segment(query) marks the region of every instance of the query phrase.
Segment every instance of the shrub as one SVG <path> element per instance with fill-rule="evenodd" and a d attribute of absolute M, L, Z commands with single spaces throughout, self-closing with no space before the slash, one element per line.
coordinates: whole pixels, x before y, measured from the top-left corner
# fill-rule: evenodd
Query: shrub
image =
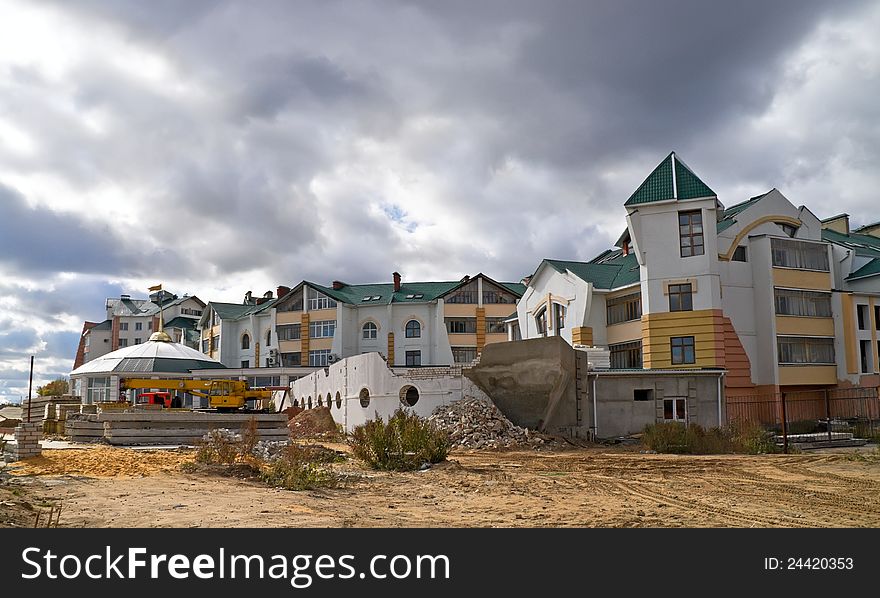
<path fill-rule="evenodd" d="M 221 429 L 210 430 L 206 440 L 199 441 L 195 458 L 196 462 L 206 464 L 234 465 L 241 452 L 241 440 L 237 438 L 227 430 Z"/>
<path fill-rule="evenodd" d="M 714 454 L 737 453 L 757 454 L 779 452 L 773 433 L 765 430 L 756 424 L 737 422 L 723 428 L 715 428 L 707 429 L 695 424 L 686 425 L 680 422 L 659 422 L 645 427 L 643 438 L 643 443 L 650 449 L 660 453 L 687 454 Z"/>
<path fill-rule="evenodd" d="M 446 433 L 437 429 L 433 424 L 413 413 L 398 409 L 388 421 L 384 422 L 377 412 L 375 419 L 355 428 L 349 440 L 354 455 L 366 462 L 369 467 L 380 470 L 408 471 L 417 469 L 426 463 L 437 463 L 446 459 L 450 446 L 450 440 Z"/>
<path fill-rule="evenodd" d="M 339 483 L 339 477 L 332 470 L 320 464 L 329 462 L 325 454 L 320 456 L 324 461 L 315 460 L 315 452 L 296 445 L 289 445 L 281 455 L 267 465 L 261 474 L 261 479 L 268 484 L 277 487 L 281 487 L 290 490 L 311 490 L 319 488 L 334 487 Z"/>

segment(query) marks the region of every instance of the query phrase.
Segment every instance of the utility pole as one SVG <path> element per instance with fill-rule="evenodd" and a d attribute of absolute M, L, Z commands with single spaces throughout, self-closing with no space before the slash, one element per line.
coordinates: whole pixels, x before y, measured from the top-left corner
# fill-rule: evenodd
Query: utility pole
<path fill-rule="evenodd" d="M 31 414 L 32 392 L 33 369 L 34 367 L 34 358 L 33 354 L 30 358 L 30 371 L 29 376 L 28 395 L 27 418 L 27 422 L 30 423 L 31 421 Z"/>

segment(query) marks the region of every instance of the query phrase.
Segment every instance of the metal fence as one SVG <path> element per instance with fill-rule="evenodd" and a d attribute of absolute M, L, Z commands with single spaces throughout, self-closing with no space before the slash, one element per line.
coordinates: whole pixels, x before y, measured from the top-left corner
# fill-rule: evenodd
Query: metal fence
<path fill-rule="evenodd" d="M 877 387 L 853 387 L 818 390 L 787 392 L 756 395 L 736 395 L 727 397 L 727 423 L 742 422 L 759 424 L 782 435 L 786 445 L 790 436 L 797 436 L 801 439 L 835 440 L 835 433 L 849 433 L 859 436 L 876 437 L 880 432 L 880 394 Z"/>

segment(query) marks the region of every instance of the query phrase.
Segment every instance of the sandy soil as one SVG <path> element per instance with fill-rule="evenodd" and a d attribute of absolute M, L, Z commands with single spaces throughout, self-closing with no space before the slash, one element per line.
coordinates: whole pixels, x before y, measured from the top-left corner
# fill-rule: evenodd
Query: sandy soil
<path fill-rule="evenodd" d="M 191 451 L 129 451 L 105 448 L 84 451 L 46 451 L 45 457 L 28 461 L 6 486 L 34 504 L 63 503 L 62 526 L 117 527 L 284 527 L 288 526 L 489 527 L 593 526 L 603 527 L 880 527 L 880 460 L 873 457 L 857 458 L 850 454 L 738 456 L 680 456 L 644 454 L 631 450 L 599 448 L 551 452 L 453 452 L 449 461 L 424 472 L 390 473 L 367 471 L 351 460 L 339 467 L 352 476 L 345 487 L 319 491 L 293 492 L 268 488 L 257 482 L 213 475 L 180 473 L 179 464 L 192 458 Z M 0 525 L 14 525 L 16 520 L 4 512 L 0 501 Z"/>

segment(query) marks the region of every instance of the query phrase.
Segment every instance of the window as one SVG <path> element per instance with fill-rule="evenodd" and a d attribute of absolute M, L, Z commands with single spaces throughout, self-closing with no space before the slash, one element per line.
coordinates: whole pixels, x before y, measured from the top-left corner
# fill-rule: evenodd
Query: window
<path fill-rule="evenodd" d="M 831 295 L 826 293 L 788 289 L 775 289 L 775 314 L 780 315 L 815 317 L 831 317 Z"/>
<path fill-rule="evenodd" d="M 340 392 L 337 391 L 335 398 L 336 407 L 341 409 L 342 404 L 342 400 Z"/>
<path fill-rule="evenodd" d="M 880 331 L 880 306 L 875 306 L 875 316 L 874 320 L 875 324 L 875 328 Z"/>
<path fill-rule="evenodd" d="M 642 314 L 641 297 L 639 293 L 627 295 L 608 299 L 606 303 L 606 320 L 608 325 L 640 319 Z"/>
<path fill-rule="evenodd" d="M 310 338 L 332 338 L 335 332 L 336 320 L 324 320 L 322 321 L 318 321 L 310 322 L 309 329 Z"/>
<path fill-rule="evenodd" d="M 483 292 L 483 304 L 512 304 L 516 303 L 516 297 L 512 294 L 501 291 L 493 290 L 487 290 Z"/>
<path fill-rule="evenodd" d="M 504 333 L 505 335 L 507 331 L 505 321 L 504 323 L 505 318 L 486 318 L 487 333 L 492 334 L 499 334 Z"/>
<path fill-rule="evenodd" d="M 151 319 L 148 323 L 148 331 L 152 331 L 153 327 L 153 323 Z"/>
<path fill-rule="evenodd" d="M 685 337 L 671 337 L 672 365 L 687 364 L 695 364 L 695 341 L 693 336 Z"/>
<path fill-rule="evenodd" d="M 693 311 L 692 284 L 688 283 L 686 284 L 672 284 L 668 285 L 669 307 L 669 312 L 680 311 Z"/>
<path fill-rule="evenodd" d="M 702 223 L 702 215 L 700 210 L 685 212 L 679 212 L 680 253 L 681 257 L 687 257 L 700 255 L 704 255 L 704 241 Z"/>
<path fill-rule="evenodd" d="M 303 307 L 303 290 L 295 292 L 291 291 L 277 307 L 277 311 L 288 312 L 302 311 Z"/>
<path fill-rule="evenodd" d="M 474 304 L 478 303 L 478 284 L 477 280 L 472 280 L 457 290 L 451 293 L 444 298 L 446 303 L 465 304 Z"/>
<path fill-rule="evenodd" d="M 250 348 L 250 338 L 248 334 L 244 334 L 241 339 L 241 348 L 242 350 L 246 350 Z"/>
<path fill-rule="evenodd" d="M 445 318 L 448 333 L 453 334 L 476 334 L 476 318 Z"/>
<path fill-rule="evenodd" d="M 368 388 L 363 388 L 359 393 L 359 398 L 360 404 L 362 408 L 368 408 L 370 401 L 370 394 Z"/>
<path fill-rule="evenodd" d="M 288 353 L 280 353 L 282 367 L 295 367 L 301 365 L 301 352 L 292 352 Z"/>
<path fill-rule="evenodd" d="M 220 347 L 219 339 L 219 335 L 216 335 L 212 337 L 211 342 L 211 351 L 219 351 Z"/>
<path fill-rule="evenodd" d="M 134 345 L 138 345 L 142 343 L 142 338 L 138 337 L 137 336 L 134 340 Z"/>
<path fill-rule="evenodd" d="M 180 312 L 184 315 L 200 316 L 202 315 L 202 311 L 200 310 L 188 308 L 182 308 Z"/>
<path fill-rule="evenodd" d="M 537 332 L 540 336 L 545 336 L 547 331 L 546 312 L 546 305 L 537 312 L 535 316 L 535 320 Z"/>
<path fill-rule="evenodd" d="M 314 367 L 321 367 L 329 365 L 328 359 L 330 354 L 330 349 L 323 349 L 321 350 L 309 351 L 309 366 Z"/>
<path fill-rule="evenodd" d="M 731 260 L 739 262 L 748 262 L 747 255 L 747 250 L 746 246 L 738 246 L 734 251 Z"/>
<path fill-rule="evenodd" d="M 477 351 L 475 347 L 452 347 L 453 363 L 469 363 L 476 359 L 477 355 Z"/>
<path fill-rule="evenodd" d="M 784 233 L 790 237 L 794 237 L 797 231 L 797 228 L 789 224 L 783 223 L 778 223 Z"/>
<path fill-rule="evenodd" d="M 129 328 L 129 324 L 125 322 L 121 322 L 123 323 L 120 323 L 120 330 L 123 331 L 128 331 Z"/>
<path fill-rule="evenodd" d="M 399 396 L 400 400 L 403 405 L 411 407 L 415 406 L 419 399 L 419 391 L 413 386 L 406 386 L 401 389 Z"/>
<path fill-rule="evenodd" d="M 405 362 L 407 367 L 416 367 L 421 366 L 421 351 L 418 350 L 414 351 L 405 351 Z"/>
<path fill-rule="evenodd" d="M 256 376 L 247 378 L 250 388 L 259 387 L 280 386 L 280 376 Z"/>
<path fill-rule="evenodd" d="M 633 389 L 633 401 L 653 401 L 653 389 Z"/>
<path fill-rule="evenodd" d="M 871 353 L 871 341 L 867 340 L 859 340 L 860 350 L 861 373 L 873 373 L 873 357 Z"/>
<path fill-rule="evenodd" d="M 249 368 L 249 360 L 242 360 L 241 363 L 241 368 Z"/>
<path fill-rule="evenodd" d="M 129 346 L 128 345 L 128 339 L 123 338 L 119 338 L 118 345 L 120 348 Z"/>
<path fill-rule="evenodd" d="M 141 322 L 136 322 L 135 325 L 135 331 L 141 331 L 143 326 L 143 323 Z"/>
<path fill-rule="evenodd" d="M 779 336 L 778 341 L 778 358 L 780 365 L 794 365 L 817 364 L 833 365 L 835 362 L 834 339 L 827 337 L 799 337 Z"/>
<path fill-rule="evenodd" d="M 420 338 L 421 334 L 421 327 L 420 323 L 416 320 L 411 320 L 406 323 L 405 328 L 405 338 Z"/>
<path fill-rule="evenodd" d="M 870 319 L 869 306 L 867 305 L 857 304 L 857 312 L 858 330 L 870 330 Z"/>
<path fill-rule="evenodd" d="M 372 322 L 366 322 L 362 329 L 362 338 L 368 340 L 377 339 L 378 329 L 377 325 Z"/>
<path fill-rule="evenodd" d="M 664 420 L 671 421 L 686 421 L 686 398 L 682 397 L 676 398 L 664 399 Z"/>
<path fill-rule="evenodd" d="M 565 316 L 566 308 L 562 305 L 554 302 L 553 307 L 554 326 L 557 331 L 564 329 L 565 320 Z"/>
<path fill-rule="evenodd" d="M 210 339 L 208 338 L 204 338 L 201 342 L 201 347 L 202 353 L 208 354 L 209 350 L 210 346 L 209 348 Z"/>
<path fill-rule="evenodd" d="M 336 302 L 325 295 L 312 288 L 308 288 L 307 296 L 308 300 L 308 310 L 314 310 L 327 309 L 336 307 Z"/>
<path fill-rule="evenodd" d="M 638 369 L 642 367 L 642 345 L 641 341 L 634 341 L 625 343 L 609 345 L 610 355 L 610 367 L 613 369 Z"/>
<path fill-rule="evenodd" d="M 266 333 L 266 345 L 267 347 L 271 345 L 271 329 L 268 329 Z"/>
<path fill-rule="evenodd" d="M 828 255 L 826 245 L 817 243 L 776 238 L 772 238 L 771 242 L 773 266 L 821 271 L 829 271 Z"/>
<path fill-rule="evenodd" d="M 292 325 L 282 325 L 276 326 L 278 341 L 300 340 L 301 336 L 301 324 L 294 324 Z"/>

